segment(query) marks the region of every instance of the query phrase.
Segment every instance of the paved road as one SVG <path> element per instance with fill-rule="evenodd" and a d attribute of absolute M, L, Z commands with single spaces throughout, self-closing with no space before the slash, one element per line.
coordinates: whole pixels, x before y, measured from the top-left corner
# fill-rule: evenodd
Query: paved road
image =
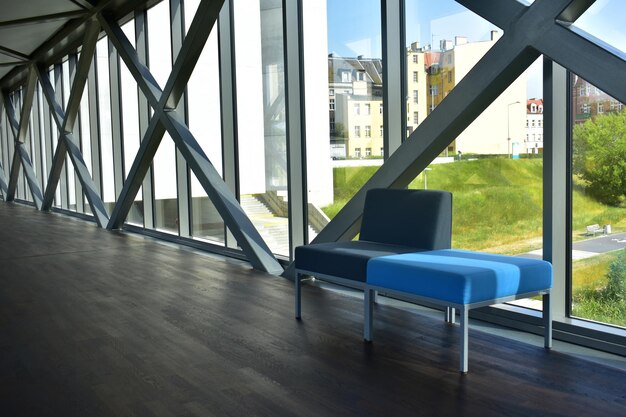
<path fill-rule="evenodd" d="M 575 260 L 596 256 L 603 253 L 626 248 L 626 233 L 614 233 L 616 234 L 603 235 L 580 241 L 573 242 L 572 258 Z M 540 249 L 521 255 L 526 257 L 541 258 L 542 256 L 542 250 Z"/>

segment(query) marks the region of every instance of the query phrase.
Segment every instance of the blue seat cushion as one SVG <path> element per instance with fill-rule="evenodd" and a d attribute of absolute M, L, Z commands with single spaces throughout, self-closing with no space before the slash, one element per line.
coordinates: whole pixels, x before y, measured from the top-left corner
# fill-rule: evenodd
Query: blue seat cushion
<path fill-rule="evenodd" d="M 295 268 L 341 278 L 358 281 L 365 282 L 368 262 L 372 258 L 400 253 L 417 252 L 417 248 L 413 247 L 381 243 L 360 240 L 356 241 L 321 243 L 300 246 L 295 249 Z"/>
<path fill-rule="evenodd" d="M 459 304 L 470 304 L 508 296 L 532 292 L 552 288 L 552 264 L 541 260 L 460 250 L 445 249 L 378 257 L 369 261 L 367 267 L 367 284 L 382 287 L 416 295 Z"/>

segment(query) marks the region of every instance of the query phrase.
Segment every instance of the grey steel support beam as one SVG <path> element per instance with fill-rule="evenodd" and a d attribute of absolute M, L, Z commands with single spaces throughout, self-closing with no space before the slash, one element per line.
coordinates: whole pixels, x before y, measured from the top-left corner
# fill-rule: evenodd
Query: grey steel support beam
<path fill-rule="evenodd" d="M 302 0 L 283 0 L 283 20 L 285 29 L 283 37 L 285 56 L 285 87 L 287 122 L 287 159 L 288 193 L 290 259 L 293 260 L 295 247 L 306 244 L 308 240 L 307 185 L 305 173 L 306 169 L 306 136 L 305 113 L 305 98 L 302 36 Z"/>
<path fill-rule="evenodd" d="M 178 232 L 181 237 L 191 237 L 191 222 L 189 168 L 181 152 L 176 149 L 176 172 L 177 186 Z M 184 13 L 182 0 L 170 0 L 171 55 L 172 62 L 176 62 L 176 58 L 181 52 L 184 36 Z M 178 86 L 176 90 L 180 92 L 182 89 L 183 95 L 177 100 L 172 100 L 170 104 L 177 104 L 177 109 L 178 114 L 182 115 L 188 125 L 187 105 L 184 93 L 186 86 L 186 82 L 182 87 Z M 200 52 L 204 45 L 204 41 L 200 46 Z"/>
<path fill-rule="evenodd" d="M 236 63 L 235 52 L 234 19 L 231 0 L 226 0 L 219 15 L 219 34 L 220 98 L 221 111 L 223 179 L 231 193 L 239 199 L 238 164 L 238 132 L 237 89 L 235 74 Z M 229 229 L 225 227 L 225 246 L 231 248 L 237 248 L 237 241 Z"/>
<path fill-rule="evenodd" d="M 161 91 L 153 76 L 145 65 L 141 63 L 137 54 L 117 23 L 100 15 L 100 21 L 132 74 L 154 110 L 153 118 L 159 119 L 156 123 L 162 124 L 170 135 L 224 221 L 235 236 L 244 253 L 254 268 L 277 274 L 283 270 L 273 254 L 209 160 L 186 125 L 184 120 L 175 109 L 177 102 L 168 101 L 169 97 Z M 211 29 L 218 17 L 219 7 L 206 0 L 201 3 L 168 79 L 166 86 L 182 84 L 186 85 L 199 56 L 201 46 L 189 47 L 188 43 L 206 41 Z M 127 205 L 129 200 L 134 199 L 135 194 L 128 193 L 124 199 L 118 199 L 117 205 Z M 141 177 L 128 176 L 127 182 L 138 184 L 142 181 Z M 147 156 L 138 154 L 133 165 L 139 165 L 146 162 L 137 160 Z M 146 135 L 145 141 L 152 141 L 153 137 Z M 176 95 L 175 88 L 170 88 L 171 95 Z M 206 20 L 205 14 L 211 14 L 210 19 Z M 154 132 L 159 132 L 155 125 Z M 121 221 L 116 217 L 115 222 Z"/>
<path fill-rule="evenodd" d="M 84 205 L 83 191 L 79 176 L 76 169 L 74 171 L 74 190 L 69 190 L 70 193 L 74 192 L 76 204 L 76 211 L 80 213 L 84 213 Z M 70 54 L 68 58 L 70 74 L 70 83 L 72 86 L 76 85 L 77 65 L 77 54 Z M 79 111 L 76 111 L 75 121 L 71 123 L 66 122 L 66 125 L 72 126 L 73 136 L 78 139 L 76 140 L 77 145 L 81 143 L 80 138 L 81 138 L 80 123 L 75 123 L 80 121 L 79 115 Z M 88 68 L 83 70 L 87 74 L 89 70 Z M 66 118 L 69 113 L 66 112 Z M 79 102 L 79 110 L 80 108 L 80 100 Z M 80 151 L 82 155 L 82 147 Z"/>
<path fill-rule="evenodd" d="M 196 63 L 216 22 L 224 1 L 225 0 L 202 0 L 199 5 L 185 38 L 176 57 L 173 56 L 173 61 L 172 74 L 178 74 L 178 77 L 169 77 L 163 90 L 162 107 L 165 109 L 175 109 L 183 95 Z M 180 7 L 182 10 L 182 2 L 176 1 L 180 3 Z M 174 58 L 183 58 L 179 59 L 174 60 Z"/>
<path fill-rule="evenodd" d="M 406 135 L 406 127 L 407 123 L 406 116 L 407 112 L 406 107 L 407 91 L 405 36 L 404 1 L 392 0 L 382 0 L 383 56 L 383 136 L 384 158 L 386 159 L 400 147 Z"/>
<path fill-rule="evenodd" d="M 514 25 L 517 29 L 516 36 L 526 37 L 528 46 L 535 48 L 554 61 L 574 72 L 589 82 L 605 91 L 611 91 L 611 95 L 622 102 L 626 102 L 626 85 L 623 81 L 623 71 L 626 54 L 585 32 L 570 25 L 587 10 L 594 0 L 564 0 L 554 1 L 538 0 L 528 7 L 515 0 L 489 0 L 456 0 L 461 4 L 503 29 L 505 37 Z M 527 28 L 522 34 L 521 30 L 524 24 Z M 555 9 L 561 9 L 555 14 Z M 546 13 L 542 17 L 539 13 Z"/>
<path fill-rule="evenodd" d="M 69 156 L 97 223 L 101 227 L 106 227 L 109 218 L 99 193 L 99 189 L 93 179 L 83 158 L 79 143 L 75 138 L 73 132 L 78 113 L 80 109 L 80 103 L 91 67 L 99 33 L 99 26 L 96 21 L 92 21 L 89 29 L 86 33 L 81 55 L 77 65 L 76 75 L 71 89 L 66 112 L 63 111 L 56 97 L 47 73 L 44 68 L 39 68 L 39 78 L 43 94 L 47 101 L 55 123 L 61 133 L 58 142 L 52 165 L 44 199 L 43 210 L 51 207 L 57 185 L 62 172 L 66 154 L 69 150 Z"/>
<path fill-rule="evenodd" d="M 142 181 L 148 172 L 165 132 L 165 128 L 158 117 L 153 116 L 141 142 L 133 163 L 129 171 L 124 185 L 112 212 L 108 223 L 106 227 L 110 230 L 120 228 L 129 213 L 139 189 L 142 185 Z"/>
<path fill-rule="evenodd" d="M 59 165 L 60 173 L 58 183 L 58 187 L 54 188 L 58 197 L 56 204 L 64 209 L 69 209 L 69 198 L 67 190 L 68 180 L 67 173 L 67 169 L 65 165 L 66 159 L 66 154 L 64 150 L 58 154 L 58 159 L 56 153 L 53 162 Z M 54 64 L 54 85 L 55 99 L 59 105 L 59 109 L 62 109 L 65 103 L 64 67 L 62 63 Z M 57 123 L 57 128 L 59 132 L 57 139 L 57 147 L 58 149 L 58 144 L 63 142 L 61 137 L 64 131 L 62 128 L 60 130 Z M 61 110 L 61 118 L 64 118 L 64 111 Z"/>
<path fill-rule="evenodd" d="M 110 96 L 111 122 L 111 133 L 113 157 L 113 174 L 114 192 L 116 197 L 119 195 L 123 187 L 124 177 L 124 152 L 123 115 L 123 108 L 121 86 L 120 59 L 112 43 L 109 40 L 108 45 L 109 78 Z"/>
<path fill-rule="evenodd" d="M 9 179 L 7 187 L 7 191 L 5 197 L 6 201 L 14 201 L 17 187 L 17 183 L 20 171 L 21 164 L 19 152 L 17 150 L 17 144 L 14 144 L 14 150 L 9 173 Z"/>
<path fill-rule="evenodd" d="M 143 209 L 143 217 L 144 227 L 150 229 L 154 229 L 154 221 L 155 215 L 153 201 L 154 192 L 153 187 L 153 183 L 152 167 L 149 166 L 147 172 L 139 177 L 144 178 L 142 187 Z M 135 11 L 135 39 L 136 51 L 140 61 L 146 65 L 149 63 L 148 50 L 147 23 L 147 13 L 145 10 Z M 139 119 L 139 132 L 146 132 L 150 122 L 150 107 L 148 102 L 141 92 L 139 87 L 137 87 Z"/>
<path fill-rule="evenodd" d="M 567 165 L 568 161 L 568 150 L 567 139 L 570 135 L 568 119 L 569 104 L 567 90 L 569 81 L 566 69 L 544 57 L 543 74 L 544 118 L 543 217 L 543 237 L 544 259 L 552 263 L 553 267 L 553 294 L 568 294 L 567 275 L 568 258 L 571 249 L 568 228 L 569 218 L 562 213 L 568 213 L 568 197 L 570 190 Z M 561 320 L 569 314 L 566 301 L 571 297 L 552 297 L 550 305 L 554 318 Z"/>
<path fill-rule="evenodd" d="M 17 120 L 13 101 L 6 92 L 2 95 L 11 132 L 13 133 L 15 144 L 14 156 L 6 194 L 7 201 L 14 200 L 20 169 L 20 164 L 23 168 L 36 209 L 40 209 L 42 205 L 43 195 L 36 175 L 34 170 L 24 142 L 29 125 L 34 95 L 37 88 L 37 78 L 35 69 L 31 66 L 24 91 L 20 120 Z"/>

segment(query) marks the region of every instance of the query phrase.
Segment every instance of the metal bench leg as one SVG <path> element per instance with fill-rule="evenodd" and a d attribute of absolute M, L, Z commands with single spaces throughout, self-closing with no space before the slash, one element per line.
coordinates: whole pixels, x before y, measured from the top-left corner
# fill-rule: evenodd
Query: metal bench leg
<path fill-rule="evenodd" d="M 373 335 L 373 308 L 375 296 L 376 295 L 374 290 L 366 288 L 364 292 L 364 340 L 368 342 L 372 341 Z"/>
<path fill-rule="evenodd" d="M 300 320 L 301 318 L 301 274 L 297 272 L 296 271 L 295 278 L 295 315 L 296 319 Z"/>
<path fill-rule="evenodd" d="M 548 293 L 543 295 L 543 309 L 544 331 L 544 347 L 547 349 L 551 349 L 552 345 L 552 319 L 550 297 L 550 293 Z"/>
<path fill-rule="evenodd" d="M 459 350 L 460 352 L 460 372 L 464 374 L 468 372 L 468 310 L 467 306 L 463 306 L 463 307 L 460 311 L 460 326 L 461 334 Z"/>
<path fill-rule="evenodd" d="M 447 306 L 445 312 L 445 319 L 446 323 L 454 324 L 455 322 L 455 317 L 456 315 L 455 308 Z"/>

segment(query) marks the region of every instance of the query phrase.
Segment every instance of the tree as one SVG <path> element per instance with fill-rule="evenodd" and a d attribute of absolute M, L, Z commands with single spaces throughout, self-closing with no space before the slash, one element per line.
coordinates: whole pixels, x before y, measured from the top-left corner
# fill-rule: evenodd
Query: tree
<path fill-rule="evenodd" d="M 619 113 L 612 113 L 601 115 L 589 120 L 583 124 L 575 126 L 573 133 L 574 146 L 573 161 L 573 172 L 586 182 L 587 193 L 601 202 L 611 205 L 619 205 L 626 197 L 626 111 Z"/>

